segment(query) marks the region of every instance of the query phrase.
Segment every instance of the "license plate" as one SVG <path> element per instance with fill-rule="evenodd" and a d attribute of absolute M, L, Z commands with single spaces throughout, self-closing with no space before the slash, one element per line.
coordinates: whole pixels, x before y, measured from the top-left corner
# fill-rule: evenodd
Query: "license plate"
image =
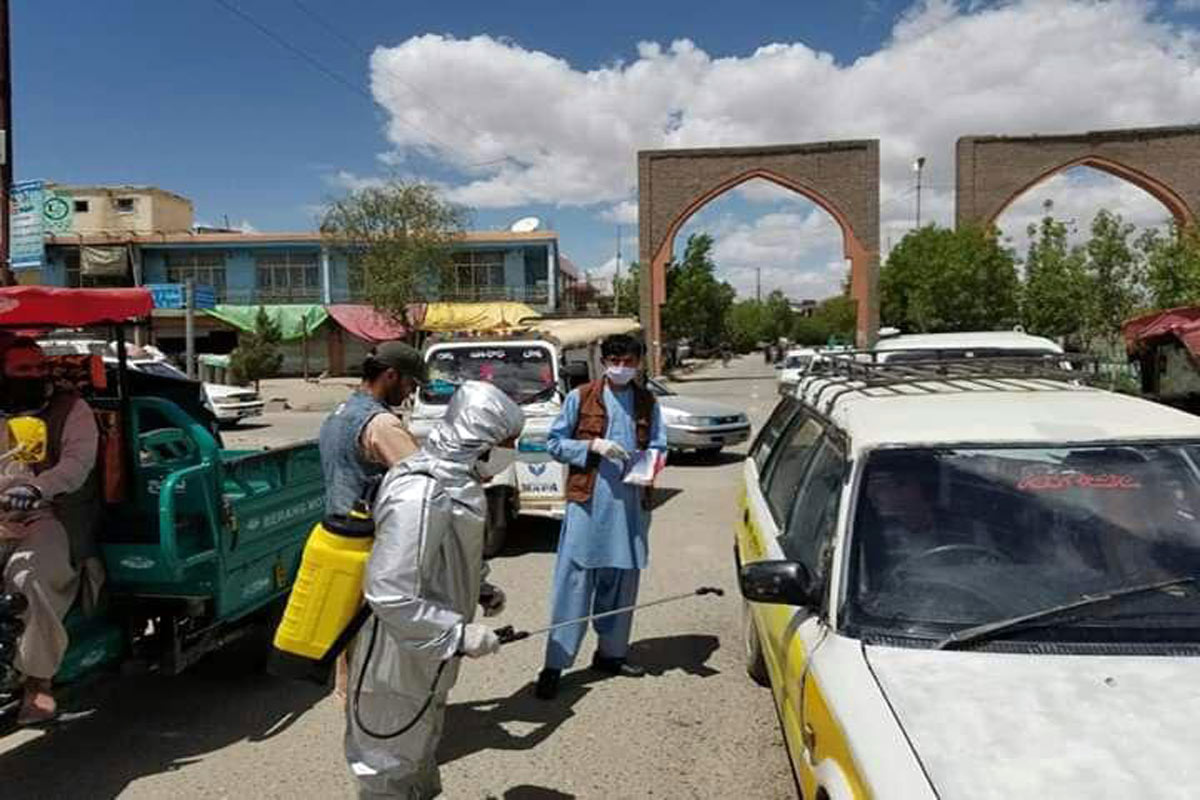
<path fill-rule="evenodd" d="M 239 417 L 244 417 L 257 416 L 262 414 L 261 409 L 248 409 L 237 412 Z"/>
<path fill-rule="evenodd" d="M 561 497 L 563 493 L 563 479 L 564 469 L 563 465 L 550 461 L 538 463 L 517 462 L 516 469 L 521 496 L 538 497 Z"/>

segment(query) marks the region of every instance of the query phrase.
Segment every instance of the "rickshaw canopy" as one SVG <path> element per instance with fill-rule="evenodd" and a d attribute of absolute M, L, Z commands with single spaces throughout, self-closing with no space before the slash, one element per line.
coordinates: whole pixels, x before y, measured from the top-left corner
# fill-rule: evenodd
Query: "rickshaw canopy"
<path fill-rule="evenodd" d="M 0 287 L 0 328 L 28 329 L 85 327 L 94 325 L 119 324 L 150 316 L 153 309 L 152 292 L 143 288 L 111 289 L 74 289 L 37 286 Z"/>

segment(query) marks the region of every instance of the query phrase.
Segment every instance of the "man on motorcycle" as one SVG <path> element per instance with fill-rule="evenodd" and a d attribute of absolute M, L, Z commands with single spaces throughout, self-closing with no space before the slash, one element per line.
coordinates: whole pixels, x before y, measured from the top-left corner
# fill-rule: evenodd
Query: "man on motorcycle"
<path fill-rule="evenodd" d="M 62 620 L 78 594 L 79 572 L 67 528 L 90 531 L 98 512 L 99 498 L 94 476 L 99 434 L 90 406 L 73 391 L 55 389 L 49 377 L 45 355 L 32 339 L 18 338 L 0 341 L 0 416 L 35 416 L 47 423 L 46 459 L 36 464 L 0 463 L 0 563 L 3 581 L 0 591 L 22 593 L 28 601 L 24 631 L 18 644 L 14 665 L 24 678 L 24 698 L 17 722 L 31 724 L 50 720 L 57 714 L 51 684 L 67 648 L 68 638 Z"/>

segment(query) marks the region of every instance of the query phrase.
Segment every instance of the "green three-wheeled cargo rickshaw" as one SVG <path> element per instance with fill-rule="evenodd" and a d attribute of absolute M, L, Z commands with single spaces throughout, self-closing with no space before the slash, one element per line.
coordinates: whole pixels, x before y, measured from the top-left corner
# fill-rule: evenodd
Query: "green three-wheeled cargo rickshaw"
<path fill-rule="evenodd" d="M 250 635 L 262 638 L 264 653 L 296 573 L 306 537 L 323 512 L 323 487 L 317 447 L 311 442 L 273 450 L 241 451 L 223 449 L 210 419 L 203 419 L 202 384 L 180 380 L 158 387 L 129 371 L 125 354 L 125 331 L 150 319 L 152 296 L 144 289 L 54 289 L 42 287 L 0 287 L 0 330 L 35 336 L 43 330 L 70 328 L 107 329 L 117 342 L 118 364 L 107 370 L 96 356 L 51 356 L 53 378 L 74 384 L 94 410 L 101 436 L 96 468 L 102 506 L 92 533 L 105 575 L 101 591 L 92 598 L 80 598 L 65 619 L 70 645 L 55 681 L 56 686 L 72 686 L 91 676 L 126 664 L 174 675 L 211 652 Z M 13 726 L 20 697 L 10 673 L 8 685 L 0 684 L 0 735 Z"/>

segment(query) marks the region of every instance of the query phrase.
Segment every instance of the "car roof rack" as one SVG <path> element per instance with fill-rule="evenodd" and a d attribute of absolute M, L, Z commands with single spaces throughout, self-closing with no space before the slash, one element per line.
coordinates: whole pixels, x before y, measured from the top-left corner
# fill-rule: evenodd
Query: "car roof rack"
<path fill-rule="evenodd" d="M 1086 370 L 1073 369 L 1072 364 L 1095 364 L 1095 359 L 1067 355 L 959 358 L 955 359 L 937 358 L 882 362 L 863 359 L 875 357 L 874 351 L 844 351 L 837 353 L 827 353 L 822 374 L 808 376 L 798 393 L 816 407 L 824 403 L 824 413 L 829 414 L 838 399 L 850 393 L 868 393 L 872 396 L 914 396 L 914 390 L 930 395 L 973 391 L 1010 392 L 1061 391 L 1065 386 L 1082 386 L 1087 376 Z M 817 387 L 813 393 L 803 392 L 805 385 Z"/>

